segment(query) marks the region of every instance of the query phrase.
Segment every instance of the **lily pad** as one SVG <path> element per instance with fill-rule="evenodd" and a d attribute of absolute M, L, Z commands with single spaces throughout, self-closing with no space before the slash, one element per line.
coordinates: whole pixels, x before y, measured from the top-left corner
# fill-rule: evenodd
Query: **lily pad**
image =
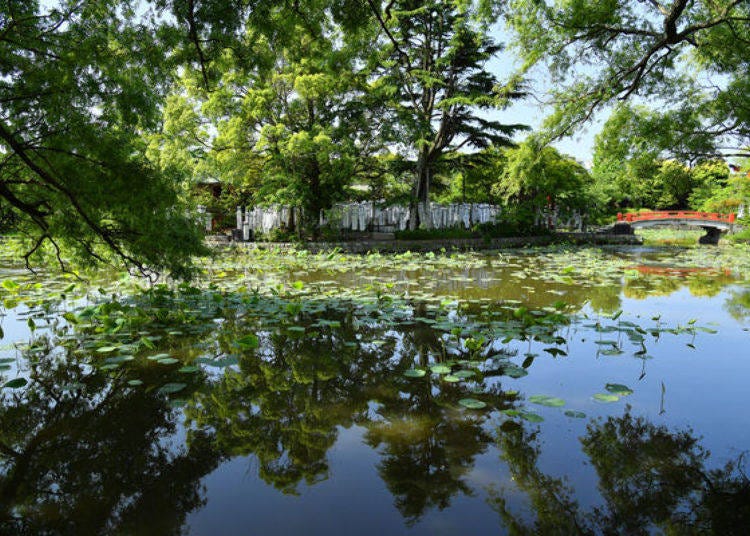
<path fill-rule="evenodd" d="M 535 413 L 527 411 L 520 411 L 519 415 L 523 419 L 527 421 L 536 423 L 544 421 L 543 417 Z"/>
<path fill-rule="evenodd" d="M 421 369 L 409 369 L 404 372 L 403 375 L 410 378 L 420 378 L 425 376 L 426 375 L 426 371 Z"/>
<path fill-rule="evenodd" d="M 552 407 L 561 407 L 565 405 L 565 401 L 562 399 L 545 395 L 534 395 L 528 398 L 529 402 L 536 404 L 541 405 Z"/>
<path fill-rule="evenodd" d="M 463 379 L 469 378 L 475 376 L 475 372 L 471 370 L 461 370 L 456 372 L 452 375 L 458 378 Z"/>
<path fill-rule="evenodd" d="M 432 372 L 436 374 L 448 374 L 451 372 L 451 368 L 445 365 L 439 364 L 438 365 L 434 365 L 430 368 L 431 372 Z"/>
<path fill-rule="evenodd" d="M 598 394 L 593 395 L 594 400 L 605 403 L 610 403 L 618 401 L 620 398 L 618 395 L 612 394 L 596 393 Z"/>
<path fill-rule="evenodd" d="M 528 375 L 528 371 L 514 364 L 511 363 L 503 367 L 503 373 L 508 376 L 512 378 L 517 379 Z"/>
<path fill-rule="evenodd" d="M 451 383 L 456 383 L 461 381 L 461 378 L 453 374 L 449 374 L 442 377 L 443 381 Z"/>
<path fill-rule="evenodd" d="M 633 390 L 624 385 L 620 384 L 607 383 L 604 388 L 610 393 L 620 396 L 626 396 L 632 394 Z"/>
<path fill-rule="evenodd" d="M 25 378 L 16 378 L 7 382 L 3 385 L 3 388 L 14 388 L 12 389 L 19 388 L 25 386 L 28 382 Z"/>
<path fill-rule="evenodd" d="M 166 358 L 158 359 L 157 363 L 164 365 L 170 365 L 179 362 L 179 360 L 175 358 L 169 357 Z"/>
<path fill-rule="evenodd" d="M 486 407 L 486 403 L 482 401 L 476 399 L 470 398 L 465 398 L 458 401 L 459 404 L 467 408 L 472 409 L 481 409 Z"/>
<path fill-rule="evenodd" d="M 183 383 L 168 383 L 163 385 L 163 386 L 159 388 L 158 392 L 164 394 L 169 394 L 178 392 L 184 389 L 187 384 Z"/>
<path fill-rule="evenodd" d="M 585 418 L 586 414 L 585 413 L 580 411 L 566 410 L 564 413 L 566 416 L 574 418 Z"/>
<path fill-rule="evenodd" d="M 257 336 L 253 334 L 248 334 L 240 338 L 235 341 L 237 345 L 241 346 L 243 348 L 257 348 L 259 345 L 259 340 Z"/>

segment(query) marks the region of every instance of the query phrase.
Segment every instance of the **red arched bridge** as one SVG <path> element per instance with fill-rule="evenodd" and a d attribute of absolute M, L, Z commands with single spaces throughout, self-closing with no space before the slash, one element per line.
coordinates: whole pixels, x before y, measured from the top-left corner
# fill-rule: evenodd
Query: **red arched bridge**
<path fill-rule="evenodd" d="M 624 214 L 618 213 L 616 227 L 632 229 L 662 225 L 696 226 L 706 230 L 707 234 L 699 239 L 700 243 L 713 244 L 718 243 L 721 233 L 733 231 L 736 218 L 734 213 L 726 214 L 678 210 L 676 211 L 656 211 Z"/>

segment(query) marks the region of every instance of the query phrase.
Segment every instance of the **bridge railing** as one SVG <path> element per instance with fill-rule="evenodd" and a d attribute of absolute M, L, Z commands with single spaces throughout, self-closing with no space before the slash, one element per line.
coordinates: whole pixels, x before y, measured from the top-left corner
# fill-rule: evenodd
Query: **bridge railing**
<path fill-rule="evenodd" d="M 732 213 L 726 214 L 679 210 L 677 211 L 656 211 L 636 213 L 617 214 L 617 222 L 629 222 L 663 220 L 681 219 L 719 222 L 733 224 L 736 219 L 736 214 Z"/>

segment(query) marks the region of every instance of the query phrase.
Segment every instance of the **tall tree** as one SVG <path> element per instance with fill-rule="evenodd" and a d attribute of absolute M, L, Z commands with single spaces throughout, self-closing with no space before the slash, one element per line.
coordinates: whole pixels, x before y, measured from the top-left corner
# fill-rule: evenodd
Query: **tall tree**
<path fill-rule="evenodd" d="M 26 260 L 47 241 L 52 244 L 62 265 L 62 248 L 66 246 L 86 259 L 102 259 L 104 249 L 112 251 L 127 265 L 144 271 L 165 270 L 184 276 L 192 254 L 203 252 L 199 230 L 177 201 L 175 178 L 157 171 L 145 158 L 141 133 L 154 127 L 160 88 L 167 75 L 164 55 L 167 44 L 151 25 L 138 19 L 126 1 L 100 0 L 83 3 L 61 2 L 56 7 L 28 0 L 10 0 L 0 4 L 0 197 L 22 217 L 22 231 L 33 238 Z"/>
<path fill-rule="evenodd" d="M 487 63 L 501 48 L 488 35 L 486 3 L 477 4 L 463 0 L 393 0 L 384 5 L 368 0 L 382 28 L 382 45 L 372 59 L 374 78 L 372 88 L 387 104 L 391 114 L 396 137 L 392 140 L 403 154 L 413 161 L 415 178 L 412 192 L 410 225 L 413 229 L 419 224 L 417 207 L 429 200 L 431 181 L 436 164 L 444 153 L 471 146 L 481 149 L 493 144 L 500 146 L 511 145 L 511 135 L 526 127 L 516 124 L 508 125 L 481 116 L 480 111 L 501 110 L 512 100 L 521 97 L 518 79 L 504 86 L 487 69 Z"/>
<path fill-rule="evenodd" d="M 166 166 L 175 160 L 174 153 L 184 156 L 177 161 L 198 174 L 211 173 L 247 191 L 253 203 L 264 204 L 275 202 L 304 207 L 305 223 L 315 232 L 320 211 L 346 196 L 346 188 L 380 146 L 380 137 L 374 134 L 380 123 L 375 102 L 368 96 L 367 80 L 359 60 L 362 53 L 358 31 L 348 31 L 330 15 L 317 18 L 313 28 L 311 19 L 287 20 L 288 34 L 279 39 L 259 29 L 249 28 L 238 45 L 255 60 L 249 64 L 235 50 L 227 51 L 213 64 L 220 72 L 209 92 L 205 89 L 201 70 L 187 73 L 165 109 L 165 128 L 154 140 L 159 162 Z"/>
<path fill-rule="evenodd" d="M 661 120 L 667 122 L 676 139 L 696 143 L 688 148 L 694 155 L 707 156 L 718 152 L 744 154 L 750 141 L 750 106 L 747 98 L 750 88 L 750 4 L 745 0 L 647 0 L 635 2 L 588 0 L 513 0 L 508 11 L 509 26 L 515 31 L 514 48 L 524 60 L 526 69 L 540 64 L 548 69 L 555 84 L 550 92 L 555 111 L 546 123 L 554 136 L 570 134 L 574 128 L 590 121 L 594 113 L 612 104 L 638 97 L 659 102 Z M 707 133 L 711 135 L 712 146 L 707 149 L 704 143 Z"/>

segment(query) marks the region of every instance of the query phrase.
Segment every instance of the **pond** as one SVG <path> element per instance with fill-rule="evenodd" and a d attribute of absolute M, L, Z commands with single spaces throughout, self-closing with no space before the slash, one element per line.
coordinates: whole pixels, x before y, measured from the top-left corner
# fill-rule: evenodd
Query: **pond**
<path fill-rule="evenodd" d="M 203 275 L 191 285 L 150 285 L 126 275 L 92 275 L 85 284 L 70 276 L 30 274 L 5 261 L 1 286 L 0 409 L 0 534 L 459 534 L 737 533 L 750 524 L 750 486 L 745 459 L 750 443 L 750 413 L 745 408 L 750 370 L 750 247 L 724 245 L 717 247 L 545 248 L 475 254 L 378 255 L 230 250 L 203 264 Z"/>

